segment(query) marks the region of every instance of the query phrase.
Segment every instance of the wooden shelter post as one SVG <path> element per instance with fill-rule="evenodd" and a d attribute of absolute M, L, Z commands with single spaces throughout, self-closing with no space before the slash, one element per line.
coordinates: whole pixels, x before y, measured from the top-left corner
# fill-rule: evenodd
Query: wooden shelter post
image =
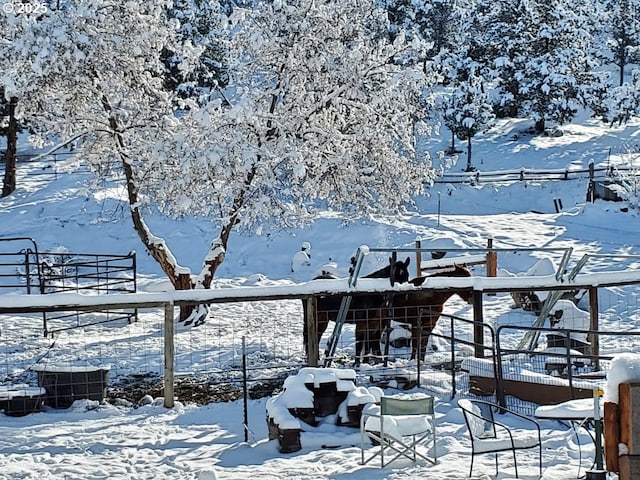
<path fill-rule="evenodd" d="M 497 277 L 497 251 L 492 251 L 493 247 L 493 239 L 488 237 L 487 242 L 487 247 L 489 250 L 486 255 L 486 271 L 487 277 Z M 489 293 L 489 295 L 497 295 L 494 293 Z"/>
<path fill-rule="evenodd" d="M 305 350 L 307 353 L 307 364 L 312 367 L 316 367 L 319 366 L 319 348 L 318 329 L 316 313 L 317 307 L 317 300 L 315 296 L 312 296 L 305 299 L 306 304 L 304 324 L 306 335 L 306 341 Z"/>
<path fill-rule="evenodd" d="M 421 250 L 422 246 L 421 241 L 420 239 L 416 239 L 415 243 L 416 251 L 416 276 L 421 278 L 422 274 L 422 259 Z"/>

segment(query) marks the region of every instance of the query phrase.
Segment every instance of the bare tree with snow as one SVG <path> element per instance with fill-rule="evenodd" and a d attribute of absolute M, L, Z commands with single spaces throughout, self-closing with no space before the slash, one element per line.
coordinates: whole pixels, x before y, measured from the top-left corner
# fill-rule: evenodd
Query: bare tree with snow
<path fill-rule="evenodd" d="M 39 19 L 9 18 L 2 31 L 2 86 L 21 100 L 19 114 L 32 117 L 40 139 L 63 141 L 80 138 L 78 156 L 99 170 L 116 160 L 122 168 L 134 228 L 150 254 L 156 259 L 176 289 L 209 288 L 228 247 L 230 235 L 233 229 L 290 226 L 313 221 L 316 202 L 360 216 L 379 211 L 397 211 L 434 178 L 429 158 L 420 156 L 415 149 L 416 135 L 428 133 L 430 107 L 429 80 L 413 60 L 425 54 L 418 40 L 408 45 L 401 34 L 391 45 L 381 33 L 385 15 L 367 2 L 271 2 L 249 9 L 236 9 L 227 21 L 226 49 L 229 53 L 229 87 L 205 105 L 176 100 L 176 95 L 163 89 L 163 68 L 159 55 L 168 45 L 181 55 L 181 69 L 197 63 L 198 49 L 190 45 L 173 45 L 176 27 L 167 20 L 165 4 L 153 2 L 141 4 L 108 0 L 92 0 L 80 2 L 63 2 L 59 10 L 51 9 Z M 153 235 L 142 215 L 149 206 L 175 216 L 188 212 L 207 218 L 218 232 L 198 274 L 180 265 L 164 240 Z"/>

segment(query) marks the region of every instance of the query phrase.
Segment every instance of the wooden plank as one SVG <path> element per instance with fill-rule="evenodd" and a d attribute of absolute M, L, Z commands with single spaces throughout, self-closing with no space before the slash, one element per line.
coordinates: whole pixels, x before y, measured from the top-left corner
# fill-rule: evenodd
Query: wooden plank
<path fill-rule="evenodd" d="M 595 286 L 588 289 L 589 303 L 590 329 L 595 332 L 599 332 L 599 313 L 598 290 Z M 591 355 L 597 356 L 594 360 L 594 370 L 600 371 L 600 359 L 598 358 L 600 349 L 599 346 L 599 335 L 595 334 L 589 334 L 589 341 L 591 345 Z"/>
<path fill-rule="evenodd" d="M 475 255 L 461 255 L 454 257 L 446 257 L 436 260 L 430 260 L 422 261 L 420 265 L 422 271 L 426 270 L 444 268 L 452 267 L 457 264 L 472 265 L 485 264 L 487 259 L 486 254 L 477 254 Z"/>
<path fill-rule="evenodd" d="M 308 366 L 315 367 L 319 366 L 319 349 L 317 315 L 317 297 L 310 297 L 306 300 L 306 315 L 305 319 L 306 337 L 307 344 L 305 346 L 307 354 L 307 360 Z"/>
<path fill-rule="evenodd" d="M 619 419 L 618 404 L 611 402 L 605 402 L 604 405 L 603 419 L 604 423 L 604 453 L 606 466 L 606 470 L 610 472 L 619 472 L 618 451 L 618 445 L 620 442 Z"/>
<path fill-rule="evenodd" d="M 621 383 L 618 387 L 618 393 L 619 397 L 618 404 L 620 431 L 620 443 L 624 443 L 628 448 L 629 455 L 640 455 L 640 383 Z"/>
<path fill-rule="evenodd" d="M 631 436 L 633 431 L 632 420 L 631 384 L 627 383 L 621 383 L 619 386 L 619 403 L 618 401 L 619 415 L 620 442 L 630 447 L 628 451 L 631 451 L 631 446 L 630 444 L 632 440 Z"/>
<path fill-rule="evenodd" d="M 422 274 L 422 267 L 421 269 L 422 261 L 422 253 L 420 249 L 422 248 L 421 244 L 422 244 L 420 239 L 417 239 L 415 243 L 416 249 L 416 276 L 421 278 Z"/>

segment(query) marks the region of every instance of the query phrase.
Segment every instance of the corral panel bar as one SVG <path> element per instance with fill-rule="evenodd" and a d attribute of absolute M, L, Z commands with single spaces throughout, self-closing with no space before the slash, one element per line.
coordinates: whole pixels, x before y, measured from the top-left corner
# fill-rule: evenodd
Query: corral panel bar
<path fill-rule="evenodd" d="M 164 375 L 163 379 L 164 385 L 164 404 L 165 408 L 174 408 L 174 380 L 175 358 L 174 329 L 174 306 L 173 302 L 169 302 L 164 305 Z"/>
<path fill-rule="evenodd" d="M 484 334 L 483 309 L 483 292 L 475 289 L 473 292 L 473 312 L 474 324 L 473 328 L 474 334 L 474 349 L 476 358 L 484 358 Z"/>
<path fill-rule="evenodd" d="M 599 331 L 599 314 L 598 291 L 597 287 L 592 287 L 588 289 L 589 299 L 590 331 L 591 330 L 595 332 Z M 594 360 L 594 371 L 600 371 L 599 356 L 599 336 L 596 334 L 589 334 L 589 340 L 591 344 L 591 354 L 595 356 Z"/>

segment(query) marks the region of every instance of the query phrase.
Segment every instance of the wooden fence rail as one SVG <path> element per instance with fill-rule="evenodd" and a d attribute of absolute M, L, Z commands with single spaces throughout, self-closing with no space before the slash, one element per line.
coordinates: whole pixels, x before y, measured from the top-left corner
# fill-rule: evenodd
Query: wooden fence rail
<path fill-rule="evenodd" d="M 482 172 L 478 171 L 468 172 L 448 172 L 434 182 L 437 184 L 463 184 L 470 183 L 474 184 L 485 183 L 512 183 L 526 181 L 560 181 L 586 179 L 590 181 L 612 179 L 619 177 L 619 174 L 626 174 L 632 176 L 638 176 L 640 173 L 639 169 L 631 167 L 596 167 L 591 163 L 588 169 L 549 169 L 545 170 L 527 169 Z"/>

